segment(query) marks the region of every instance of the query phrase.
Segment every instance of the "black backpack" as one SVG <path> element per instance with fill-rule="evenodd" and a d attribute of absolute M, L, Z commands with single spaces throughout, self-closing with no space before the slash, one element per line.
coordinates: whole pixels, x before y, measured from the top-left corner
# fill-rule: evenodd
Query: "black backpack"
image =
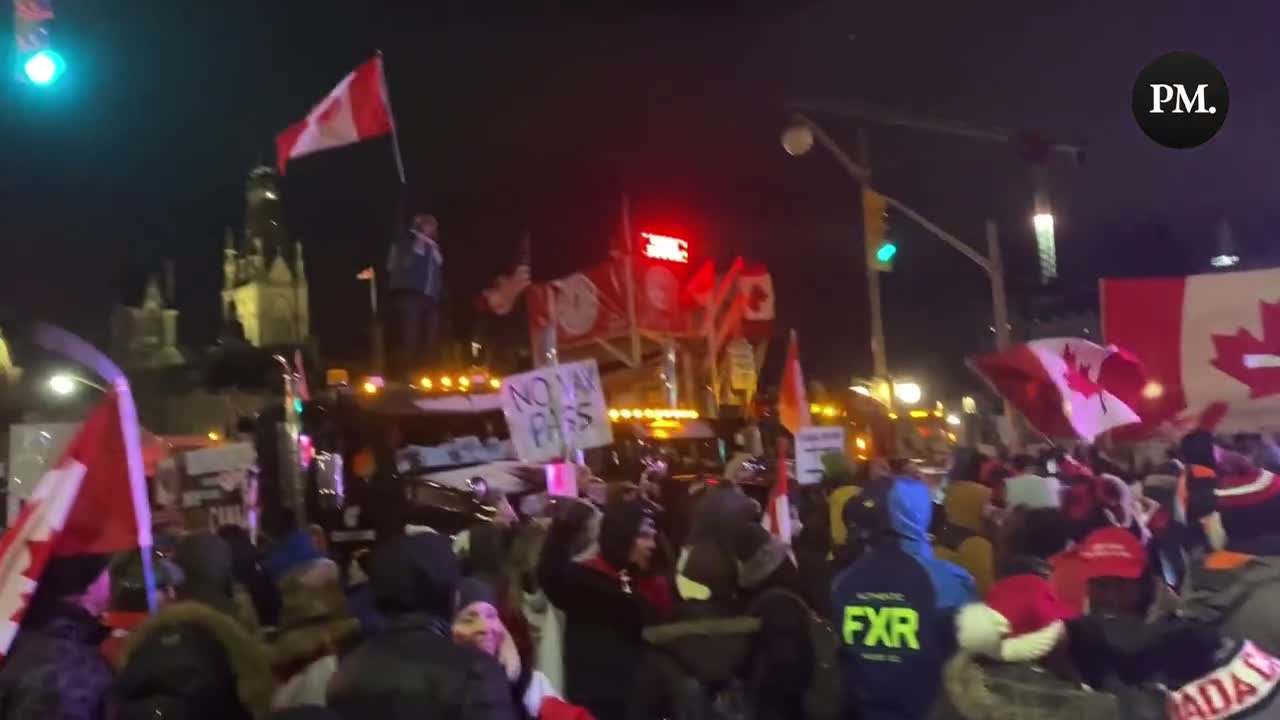
<path fill-rule="evenodd" d="M 769 598 L 785 596 L 806 609 L 808 617 L 809 639 L 813 650 L 814 664 L 813 675 L 804 695 L 804 716 L 810 720 L 837 720 L 843 716 L 843 693 L 840 667 L 837 658 L 839 639 L 831 624 L 808 608 L 808 604 L 796 593 L 780 588 L 773 588 L 765 592 L 753 603 L 752 614 Z"/>

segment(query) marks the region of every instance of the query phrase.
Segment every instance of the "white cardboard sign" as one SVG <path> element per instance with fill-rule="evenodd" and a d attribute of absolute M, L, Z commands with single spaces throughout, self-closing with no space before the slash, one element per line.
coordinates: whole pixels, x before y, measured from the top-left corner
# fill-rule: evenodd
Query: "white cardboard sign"
<path fill-rule="evenodd" d="M 501 391 L 501 404 L 517 455 L 522 462 L 543 463 L 564 457 L 565 439 L 572 450 L 581 450 L 612 444 L 613 438 L 597 364 L 594 358 L 536 370 L 505 378 Z"/>
<path fill-rule="evenodd" d="M 822 457 L 831 452 L 843 454 L 846 452 L 845 443 L 845 428 L 841 426 L 806 426 L 799 429 L 795 436 L 796 479 L 798 483 L 805 485 L 815 484 L 821 481 L 823 473 Z"/>

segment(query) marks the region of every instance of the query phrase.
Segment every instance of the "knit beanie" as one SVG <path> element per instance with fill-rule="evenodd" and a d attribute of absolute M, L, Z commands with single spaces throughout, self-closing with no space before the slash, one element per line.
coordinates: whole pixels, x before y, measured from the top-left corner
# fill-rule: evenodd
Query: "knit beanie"
<path fill-rule="evenodd" d="M 1276 518 L 1280 516 L 1280 477 L 1267 470 L 1260 470 L 1250 475 L 1219 478 L 1215 493 L 1216 506 L 1229 542 L 1232 546 L 1266 536 L 1280 536 L 1280 529 L 1276 525 Z"/>
<path fill-rule="evenodd" d="M 631 552 L 637 536 L 644 527 L 654 528 L 654 522 L 651 511 L 644 503 L 638 500 L 615 502 L 606 508 L 601 525 L 599 540 L 600 554 L 607 563 L 617 570 L 625 569 L 630 563 Z"/>
<path fill-rule="evenodd" d="M 1057 597 L 1049 581 L 1036 575 L 1027 574 L 1008 577 L 998 581 L 989 589 L 986 603 L 971 604 L 961 609 L 957 617 L 957 640 L 961 649 L 971 653 L 984 655 L 1005 662 L 1031 662 L 1047 657 L 1065 634 L 1065 620 L 1074 614 Z"/>
<path fill-rule="evenodd" d="M 1215 448 L 1216 444 L 1211 433 L 1204 430 L 1196 430 L 1188 434 L 1181 439 L 1179 446 L 1179 454 L 1182 461 L 1189 465 L 1200 465 L 1212 469 L 1216 469 L 1216 457 Z"/>
<path fill-rule="evenodd" d="M 475 603 L 483 603 L 488 604 L 496 608 L 498 604 L 496 593 L 490 584 L 478 578 L 472 577 L 462 577 L 457 584 L 457 592 L 458 596 L 457 609 L 460 611 Z"/>

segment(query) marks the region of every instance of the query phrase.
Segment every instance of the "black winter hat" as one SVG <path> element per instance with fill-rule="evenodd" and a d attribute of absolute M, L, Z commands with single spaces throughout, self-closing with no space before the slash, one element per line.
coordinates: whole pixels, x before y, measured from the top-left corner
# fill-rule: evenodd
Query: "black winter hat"
<path fill-rule="evenodd" d="M 448 539 L 435 533 L 400 536 L 375 549 L 370 560 L 370 586 L 378 609 L 391 615 L 422 611 L 443 619 L 452 618 L 457 584 L 461 575 L 459 564 Z"/>
<path fill-rule="evenodd" d="M 457 610 L 461 611 L 470 605 L 477 602 L 484 603 L 497 607 L 497 596 L 492 586 L 483 580 L 475 577 L 462 577 L 457 584 Z"/>
<path fill-rule="evenodd" d="M 652 512 L 646 504 L 639 500 L 617 501 L 606 508 L 601 525 L 599 541 L 601 557 L 614 568 L 620 570 L 626 568 L 630 563 L 631 552 L 636 538 L 644 526 L 654 528 L 654 520 Z"/>
<path fill-rule="evenodd" d="M 772 535 L 760 525 L 756 523 L 743 523 L 735 534 L 733 545 L 734 553 L 738 562 L 738 581 L 740 586 L 746 589 L 756 588 L 766 581 L 789 558 L 789 547 Z"/>

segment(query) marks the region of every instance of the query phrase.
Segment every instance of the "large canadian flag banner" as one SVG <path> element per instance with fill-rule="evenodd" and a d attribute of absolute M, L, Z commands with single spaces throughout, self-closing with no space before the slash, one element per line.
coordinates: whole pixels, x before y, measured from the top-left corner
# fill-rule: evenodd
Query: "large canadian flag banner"
<path fill-rule="evenodd" d="M 1107 341 L 1125 347 L 1140 358 L 1151 381 L 1135 406 L 1147 423 L 1192 421 L 1208 411 L 1221 416 L 1215 428 L 1223 432 L 1280 430 L 1280 269 L 1153 279 L 1104 279 L 1101 284 L 1103 327 Z"/>

